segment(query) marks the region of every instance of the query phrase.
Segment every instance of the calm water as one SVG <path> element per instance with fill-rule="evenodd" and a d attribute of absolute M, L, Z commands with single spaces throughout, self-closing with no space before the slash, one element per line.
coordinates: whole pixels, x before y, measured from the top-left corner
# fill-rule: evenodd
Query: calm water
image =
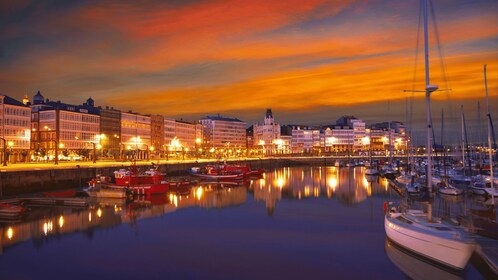
<path fill-rule="evenodd" d="M 189 193 L 175 194 L 127 203 L 120 200 L 104 200 L 95 202 L 88 208 L 48 207 L 32 207 L 23 221 L 1 225 L 0 268 L 0 279 L 231 279 L 402 279 L 415 276 L 411 271 L 441 279 L 482 279 L 483 275 L 474 261 L 459 275 L 452 274 L 419 260 L 387 243 L 383 222 L 383 201 L 400 199 L 383 178 L 369 184 L 363 174 L 363 168 L 300 167 L 278 169 L 266 174 L 264 179 L 255 180 L 243 186 L 215 185 L 194 186 Z M 458 201 L 441 203 L 435 210 L 456 213 L 464 209 Z"/>

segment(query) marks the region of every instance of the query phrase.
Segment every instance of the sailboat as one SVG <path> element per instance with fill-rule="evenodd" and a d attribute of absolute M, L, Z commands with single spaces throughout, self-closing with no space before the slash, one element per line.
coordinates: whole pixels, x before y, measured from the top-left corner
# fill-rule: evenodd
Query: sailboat
<path fill-rule="evenodd" d="M 429 202 L 427 214 L 422 210 L 406 209 L 400 209 L 396 207 L 391 207 L 386 213 L 384 222 L 386 234 L 388 238 L 400 246 L 429 259 L 455 269 L 464 269 L 468 262 L 474 250 L 474 243 L 467 235 L 451 225 L 439 219 L 432 217 L 432 206 Z M 426 119 L 427 129 L 427 185 L 430 195 L 432 195 L 432 182 L 431 135 L 430 94 L 438 89 L 438 86 L 430 84 L 429 72 L 428 25 L 427 5 L 429 0 L 423 0 L 424 26 L 425 68 Z"/>
<path fill-rule="evenodd" d="M 370 182 L 375 180 L 379 173 L 377 168 L 374 165 L 372 159 L 372 155 L 371 130 L 370 130 L 368 139 L 369 149 L 369 164 L 365 171 L 365 176 L 367 177 L 367 181 L 369 181 Z"/>
<path fill-rule="evenodd" d="M 490 164 L 490 176 L 484 176 L 480 175 L 476 181 L 475 181 L 471 187 L 471 191 L 476 194 L 479 194 L 491 196 L 491 200 L 494 205 L 494 199 L 498 194 L 498 189 L 494 186 L 494 182 L 497 178 L 494 178 L 492 149 L 491 140 L 493 132 L 490 112 L 489 109 L 489 103 L 487 83 L 486 70 L 486 65 L 484 65 L 484 76 L 486 95 L 487 110 L 488 136 L 488 153 Z"/>

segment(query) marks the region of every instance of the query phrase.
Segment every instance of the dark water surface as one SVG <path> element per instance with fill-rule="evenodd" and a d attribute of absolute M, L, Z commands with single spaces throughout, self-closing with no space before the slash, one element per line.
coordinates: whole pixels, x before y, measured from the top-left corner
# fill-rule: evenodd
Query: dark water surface
<path fill-rule="evenodd" d="M 389 188 L 386 181 L 381 178 L 371 183 L 366 181 L 362 168 L 299 167 L 278 169 L 265 174 L 265 178 L 239 186 L 213 184 L 196 186 L 187 193 L 140 199 L 132 203 L 110 199 L 93 202 L 89 208 L 48 207 L 32 207 L 23 221 L 1 224 L 0 279 L 394 279 L 417 278 L 417 273 L 429 279 L 483 279 L 483 273 L 471 262 L 461 274 L 450 273 L 418 259 L 385 241 L 383 202 L 387 200 L 400 200 L 399 196 Z M 458 203 L 449 207 L 459 208 Z"/>

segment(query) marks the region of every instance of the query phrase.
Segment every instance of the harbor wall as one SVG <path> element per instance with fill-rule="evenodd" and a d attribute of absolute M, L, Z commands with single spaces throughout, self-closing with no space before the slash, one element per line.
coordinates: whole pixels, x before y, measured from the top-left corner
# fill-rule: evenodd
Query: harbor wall
<path fill-rule="evenodd" d="M 0 172 L 0 197 L 7 197 L 24 194 L 28 194 L 67 189 L 81 188 L 90 180 L 98 174 L 105 176 L 112 176 L 113 172 L 121 168 L 127 168 L 131 165 L 129 163 L 121 165 L 116 165 L 104 167 L 82 167 L 78 166 L 72 167 L 56 167 L 52 169 L 15 171 Z M 237 161 L 237 163 L 244 164 L 248 164 L 254 169 L 262 168 L 268 170 L 280 167 L 284 167 L 304 165 L 332 165 L 335 161 L 330 158 L 271 158 L 269 159 L 254 159 Z M 185 162 L 167 163 L 155 164 L 159 171 L 170 176 L 188 176 L 187 170 L 195 166 L 205 166 L 213 162 Z M 152 163 L 137 163 L 137 167 L 140 171 L 144 171 L 152 167 Z"/>

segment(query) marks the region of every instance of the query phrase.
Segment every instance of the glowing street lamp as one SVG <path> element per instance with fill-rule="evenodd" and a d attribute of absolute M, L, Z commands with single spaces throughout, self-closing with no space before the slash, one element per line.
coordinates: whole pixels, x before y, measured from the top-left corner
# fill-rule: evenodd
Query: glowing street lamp
<path fill-rule="evenodd" d="M 3 166 L 7 166 L 7 148 L 6 139 L 2 137 L 0 137 L 0 138 L 3 142 Z"/>
<path fill-rule="evenodd" d="M 58 159 L 59 149 L 58 151 L 59 147 L 59 144 L 57 140 L 53 140 L 54 139 L 50 140 L 50 141 L 54 142 L 55 150 L 54 164 L 57 165 L 58 165 Z"/>
<path fill-rule="evenodd" d="M 283 141 L 282 139 L 275 139 L 273 142 L 273 144 L 277 146 L 277 151 L 282 151 Z"/>
<path fill-rule="evenodd" d="M 262 146 L 262 154 L 264 158 L 265 150 L 265 146 L 264 148 L 265 142 L 264 140 L 259 140 L 258 145 Z"/>
<path fill-rule="evenodd" d="M 199 150 L 198 146 L 200 145 L 202 140 L 200 138 L 196 138 L 195 140 L 195 144 L 196 158 L 197 160 L 199 157 Z"/>

